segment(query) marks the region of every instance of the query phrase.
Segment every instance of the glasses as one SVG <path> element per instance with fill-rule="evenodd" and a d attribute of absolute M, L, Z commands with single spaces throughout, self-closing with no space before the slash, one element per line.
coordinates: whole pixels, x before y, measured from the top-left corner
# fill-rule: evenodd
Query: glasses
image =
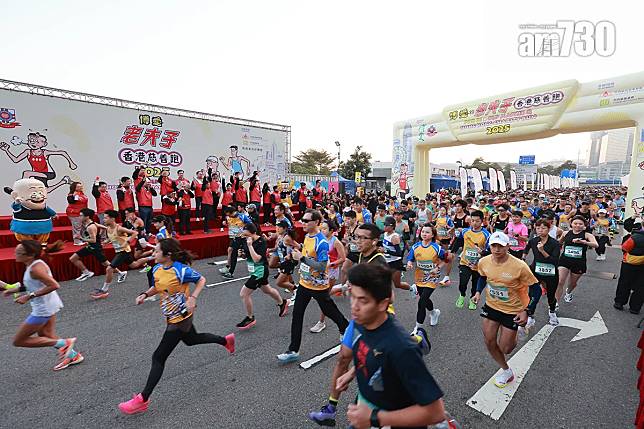
<path fill-rule="evenodd" d="M 369 236 L 357 235 L 354 237 L 358 240 L 368 240 L 373 238 Z"/>

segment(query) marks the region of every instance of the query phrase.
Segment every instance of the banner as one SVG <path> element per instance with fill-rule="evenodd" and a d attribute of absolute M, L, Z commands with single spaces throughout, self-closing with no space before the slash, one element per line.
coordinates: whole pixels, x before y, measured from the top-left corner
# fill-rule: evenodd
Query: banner
<path fill-rule="evenodd" d="M 491 167 L 489 167 L 488 174 L 489 177 L 490 191 L 495 192 L 499 191 L 498 190 L 498 180 L 497 173 L 495 169 Z"/>
<path fill-rule="evenodd" d="M 527 175 L 524 175 L 523 178 L 523 189 L 525 193 L 528 189 L 527 180 Z"/>
<path fill-rule="evenodd" d="M 518 189 L 517 178 L 516 172 L 514 170 L 510 170 L 510 175 L 511 189 L 514 190 Z"/>
<path fill-rule="evenodd" d="M 85 194 L 89 197 L 89 208 L 95 208 L 95 200 L 90 193 L 96 177 L 106 182 L 115 207 L 117 206 L 116 189 L 122 176 L 131 177 L 136 166 L 144 164 L 153 185 L 158 187 L 157 179 L 163 169 L 169 169 L 171 178 L 177 178 L 177 170 L 184 169 L 186 180 L 192 180 L 198 170 L 211 168 L 227 181 L 234 172 L 240 172 L 243 179 L 249 179 L 254 171 L 259 171 L 259 183 L 277 184 L 280 179 L 286 179 L 288 131 L 264 128 L 259 122 L 256 127 L 133 109 L 0 89 L 0 108 L 11 109 L 20 125 L 10 129 L 0 127 L 0 178 L 3 186 L 12 186 L 15 180 L 24 177 L 33 177 L 44 182 L 48 190 L 48 206 L 58 212 L 65 212 L 70 182 L 83 182 Z M 0 215 L 11 215 L 11 198 L 3 192 L 0 201 Z M 155 208 L 161 206 L 160 196 L 154 199 Z"/>
<path fill-rule="evenodd" d="M 391 186 L 391 195 L 395 195 L 404 198 L 413 192 L 413 179 L 415 168 L 415 164 L 413 158 L 413 142 L 412 127 L 410 123 L 405 123 L 402 133 L 402 140 L 399 138 L 394 138 L 393 142 L 392 163 Z"/>
<path fill-rule="evenodd" d="M 460 179 L 460 183 L 461 197 L 464 199 L 468 192 L 468 175 L 466 169 L 460 166 L 459 171 Z"/>
<path fill-rule="evenodd" d="M 475 191 L 475 192 L 478 196 L 483 190 L 483 186 L 482 177 L 480 170 L 476 168 L 472 168 L 471 170 Z"/>
<path fill-rule="evenodd" d="M 499 184 L 499 190 L 502 192 L 506 192 L 506 183 L 504 175 L 502 171 L 498 171 L 497 173 Z"/>

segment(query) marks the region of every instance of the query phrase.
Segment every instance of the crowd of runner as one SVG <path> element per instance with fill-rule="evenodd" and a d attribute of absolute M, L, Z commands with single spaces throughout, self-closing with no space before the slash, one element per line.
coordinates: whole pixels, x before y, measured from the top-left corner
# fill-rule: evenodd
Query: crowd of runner
<path fill-rule="evenodd" d="M 92 257 L 107 268 L 103 286 L 92 293 L 92 299 L 107 299 L 114 275 L 119 283 L 127 280 L 126 267 L 147 272 L 147 287 L 135 297 L 136 305 L 158 298 L 167 326 L 153 357 L 145 388 L 118 407 L 126 415 L 147 411 L 153 390 L 161 377 L 167 359 L 181 340 L 188 346 L 215 343 L 235 352 L 235 333 L 223 336 L 197 332 L 193 322 L 197 300 L 207 280 L 191 266 L 194 256 L 180 246 L 180 235 L 190 234 L 191 209 L 207 234 L 218 221 L 230 237 L 226 264 L 219 269 L 221 277 L 234 280 L 239 256 L 245 258 L 248 276 L 239 294 L 245 314 L 235 328 L 248 330 L 263 316 L 254 313 L 252 294 L 258 289 L 275 301 L 277 317 L 285 317 L 292 305 L 290 342 L 276 358 L 283 364 L 299 360 L 305 312 L 312 298 L 321 307 L 320 319 L 308 330 L 314 334 L 325 330 L 329 318 L 338 329 L 342 344 L 331 377 L 328 402 L 308 417 L 321 425 L 334 426 L 341 393 L 355 377 L 358 385 L 358 401 L 348 407 L 348 418 L 354 428 L 383 427 L 452 427 L 442 402 L 443 393 L 427 369 L 422 356 L 431 350 L 427 326 L 437 326 L 441 312 L 432 301 L 432 293 L 456 282 L 453 311 L 480 310 L 484 344 L 501 369 L 493 383 L 502 389 L 515 379 L 506 358 L 535 323 L 537 305 L 542 295 L 547 297 L 548 324 L 559 325 L 557 314 L 573 303 L 587 268 L 588 249 L 592 249 L 600 263 L 623 221 L 629 233 L 624 239 L 622 272 L 615 299 L 617 310 L 629 303 L 631 313 L 639 313 L 644 296 L 631 280 L 644 277 L 644 235 L 640 218 L 624 219 L 625 190 L 592 188 L 534 191 L 485 192 L 476 197 L 445 190 L 419 197 L 400 198 L 374 192 L 358 197 L 327 192 L 318 181 L 311 190 L 303 183 L 291 190 L 261 182 L 257 172 L 246 182 L 237 174 L 225 185 L 217 173 L 201 170 L 188 180 L 181 169 L 173 180 L 165 170 L 159 179 L 162 214 L 154 216 L 152 210 L 156 189 L 140 167 L 131 176 L 121 178 L 115 208 L 105 182 L 98 179 L 92 188 L 97 210 L 90 209 L 81 183 L 71 183 L 67 214 L 73 226 L 75 244 L 82 246 L 69 260 L 80 270 L 79 283 L 95 275 L 82 263 L 82 257 Z M 60 353 L 54 371 L 82 362 L 84 358 L 76 349 L 76 338 L 59 339 L 55 331 L 56 314 L 62 307 L 55 282 L 38 242 L 24 241 L 16 247 L 16 261 L 27 266 L 22 284 L 0 284 L 19 304 L 31 303 L 32 312 L 13 339 L 16 347 L 55 347 Z M 396 293 L 408 293 L 417 300 L 416 325 L 404 328 L 395 317 Z M 351 314 L 343 314 L 334 301 L 342 296 L 351 296 Z M 103 245 L 113 246 L 116 256 L 109 262 L 103 252 Z M 453 264 L 458 265 L 458 278 L 450 278 Z"/>

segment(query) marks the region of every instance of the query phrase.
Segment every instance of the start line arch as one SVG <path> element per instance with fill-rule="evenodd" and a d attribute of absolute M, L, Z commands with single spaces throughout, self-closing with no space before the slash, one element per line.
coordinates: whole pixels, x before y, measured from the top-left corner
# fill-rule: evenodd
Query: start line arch
<path fill-rule="evenodd" d="M 429 155 L 430 149 L 471 144 L 482 145 L 547 138 L 559 134 L 577 133 L 631 127 L 635 127 L 626 209 L 626 217 L 635 213 L 642 215 L 644 208 L 644 72 L 641 72 L 582 84 L 572 79 L 538 87 L 521 90 L 445 107 L 441 113 L 395 122 L 393 133 L 394 152 L 392 172 L 392 192 L 396 182 L 402 189 L 409 189 L 409 178 L 413 178 L 413 192 L 417 195 L 425 195 L 429 190 L 430 172 Z"/>

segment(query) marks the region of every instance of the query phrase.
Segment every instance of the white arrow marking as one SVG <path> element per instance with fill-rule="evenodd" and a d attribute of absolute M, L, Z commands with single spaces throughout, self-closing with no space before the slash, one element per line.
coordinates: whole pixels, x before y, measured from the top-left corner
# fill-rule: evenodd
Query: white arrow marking
<path fill-rule="evenodd" d="M 540 351 L 556 327 L 549 325 L 545 325 L 508 361 L 508 365 L 514 372 L 514 381 L 505 388 L 499 388 L 494 385 L 494 378 L 501 372 L 501 368 L 467 401 L 467 405 L 497 421 L 503 414 Z M 559 318 L 560 326 L 572 327 L 581 330 L 570 342 L 609 332 L 598 311 L 594 316 L 588 321 L 565 318 Z"/>
<path fill-rule="evenodd" d="M 304 369 L 308 369 L 320 362 L 340 352 L 341 344 L 334 347 L 317 356 L 306 361 L 301 363 L 300 366 Z"/>
<path fill-rule="evenodd" d="M 593 317 L 588 321 L 583 321 L 575 319 L 565 318 L 559 318 L 560 326 L 572 327 L 580 330 L 577 334 L 571 341 L 572 342 L 591 337 L 604 334 L 608 332 L 608 330 L 598 310 Z"/>

